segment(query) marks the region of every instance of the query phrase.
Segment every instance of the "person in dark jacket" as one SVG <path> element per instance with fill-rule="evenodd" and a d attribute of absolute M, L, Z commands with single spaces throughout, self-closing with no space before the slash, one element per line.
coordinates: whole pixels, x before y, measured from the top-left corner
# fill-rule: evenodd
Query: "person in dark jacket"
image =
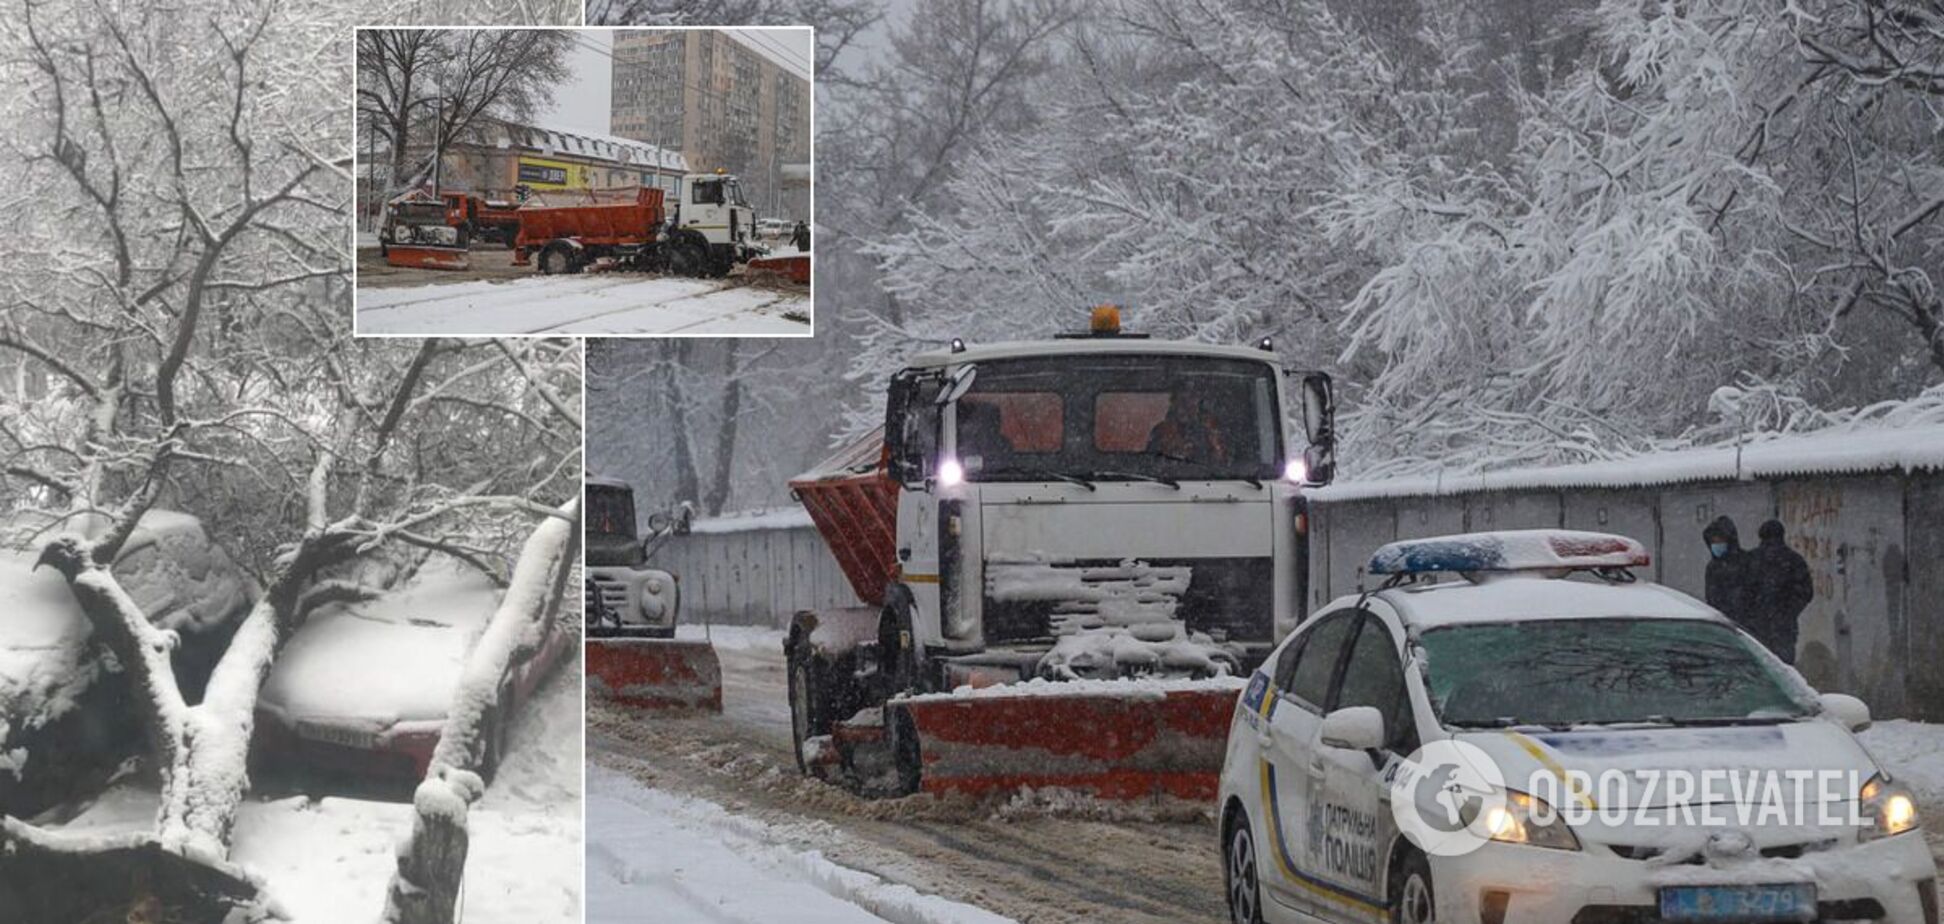
<path fill-rule="evenodd" d="M 1800 615 L 1814 597 L 1813 581 L 1806 560 L 1786 544 L 1784 525 L 1773 518 L 1759 527 L 1759 546 L 1748 554 L 1748 575 L 1750 591 L 1750 610 L 1742 625 L 1754 636 L 1786 663 L 1794 664 Z"/>
<path fill-rule="evenodd" d="M 1752 605 L 1752 583 L 1750 579 L 1750 554 L 1740 546 L 1736 524 L 1731 518 L 1723 514 L 1705 528 L 1702 535 L 1711 557 L 1705 572 L 1705 598 L 1707 603 L 1744 628 L 1748 628 L 1748 618 Z"/>

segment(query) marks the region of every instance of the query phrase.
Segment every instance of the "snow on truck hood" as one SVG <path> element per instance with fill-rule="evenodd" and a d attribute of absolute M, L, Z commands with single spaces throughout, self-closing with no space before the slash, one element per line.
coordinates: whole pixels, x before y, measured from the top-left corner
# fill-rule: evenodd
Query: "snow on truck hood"
<path fill-rule="evenodd" d="M 1878 765 L 1849 732 L 1830 721 L 1815 718 L 1772 725 L 1617 729 L 1588 728 L 1565 731 L 1463 731 L 1455 737 L 1484 751 L 1495 761 L 1509 787 L 1527 791 L 1535 774 L 1554 776 L 1578 770 L 1597 785 L 1603 774 L 1614 770 L 1627 777 L 1627 784 L 1611 790 L 1625 794 L 1621 804 L 1601 806 L 1617 809 L 1660 808 L 1669 804 L 1665 774 L 1671 771 L 1712 771 L 1740 775 L 1808 771 L 1855 772 L 1858 788 L 1878 772 Z M 1662 774 L 1650 792 L 1639 774 Z M 1714 785 L 1723 797 L 1731 792 L 1725 780 Z M 1856 793 L 1843 793 L 1846 800 Z"/>
<path fill-rule="evenodd" d="M 274 664 L 260 696 L 260 707 L 289 721 L 306 720 L 385 727 L 400 721 L 444 719 L 467 657 L 497 605 L 499 593 L 480 576 L 428 566 L 413 582 L 369 602 L 321 606 L 285 647 Z"/>

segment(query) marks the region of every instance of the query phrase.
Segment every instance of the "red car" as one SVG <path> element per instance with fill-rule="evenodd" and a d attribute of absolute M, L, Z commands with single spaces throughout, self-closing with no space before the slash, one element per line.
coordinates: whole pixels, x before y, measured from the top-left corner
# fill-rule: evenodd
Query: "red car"
<path fill-rule="evenodd" d="M 326 604 L 313 613 L 276 660 L 258 700 L 256 746 L 260 758 L 397 779 L 423 779 L 443 730 L 466 661 L 498 605 L 501 593 L 482 577 L 436 561 L 404 584 L 373 601 Z M 548 624 L 536 650 L 511 664 L 500 683 L 499 714 L 493 717 L 485 766 L 489 779 L 502 752 L 509 721 L 576 640 L 564 616 Z"/>

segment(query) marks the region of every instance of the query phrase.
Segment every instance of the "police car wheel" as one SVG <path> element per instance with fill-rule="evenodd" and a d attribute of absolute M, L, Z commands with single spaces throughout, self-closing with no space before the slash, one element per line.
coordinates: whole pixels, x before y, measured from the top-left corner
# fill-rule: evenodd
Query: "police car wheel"
<path fill-rule="evenodd" d="M 1393 889 L 1392 924 L 1432 924 L 1435 920 L 1435 902 L 1429 865 L 1422 854 L 1412 852 L 1403 859 Z"/>
<path fill-rule="evenodd" d="M 1226 850 L 1225 879 L 1231 921 L 1235 924 L 1263 924 L 1255 852 L 1252 833 L 1247 818 L 1238 812 L 1232 825 Z"/>

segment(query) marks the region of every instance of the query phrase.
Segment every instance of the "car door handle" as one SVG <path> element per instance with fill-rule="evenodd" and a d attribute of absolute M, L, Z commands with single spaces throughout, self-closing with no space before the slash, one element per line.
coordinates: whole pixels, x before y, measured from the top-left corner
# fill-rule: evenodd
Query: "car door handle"
<path fill-rule="evenodd" d="M 1261 749 L 1268 750 L 1274 748 L 1275 738 L 1272 732 L 1266 728 L 1258 732 L 1256 739 L 1258 745 Z"/>
<path fill-rule="evenodd" d="M 1320 778 L 1324 776 L 1326 772 L 1325 763 L 1321 757 L 1313 758 L 1309 765 L 1309 774 L 1314 778 Z"/>

